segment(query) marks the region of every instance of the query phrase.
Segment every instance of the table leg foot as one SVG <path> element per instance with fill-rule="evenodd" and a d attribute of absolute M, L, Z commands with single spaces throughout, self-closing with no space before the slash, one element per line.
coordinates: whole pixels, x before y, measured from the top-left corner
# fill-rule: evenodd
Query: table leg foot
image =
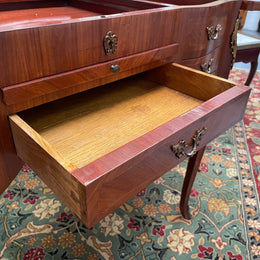
<path fill-rule="evenodd" d="M 189 211 L 189 205 L 188 205 L 190 194 L 196 175 L 199 168 L 202 157 L 206 146 L 205 146 L 199 150 L 194 156 L 189 159 L 188 165 L 186 173 L 184 180 L 181 196 L 180 206 L 180 210 L 182 215 L 185 219 L 191 219 L 191 215 Z"/>

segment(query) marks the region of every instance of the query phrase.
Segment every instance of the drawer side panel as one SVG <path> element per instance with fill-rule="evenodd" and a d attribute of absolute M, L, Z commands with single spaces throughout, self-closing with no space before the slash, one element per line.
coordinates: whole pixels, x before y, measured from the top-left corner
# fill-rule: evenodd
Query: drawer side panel
<path fill-rule="evenodd" d="M 53 191 L 70 209 L 82 219 L 86 222 L 86 213 L 87 211 L 85 201 L 85 193 L 84 186 L 74 177 L 69 173 L 77 168 L 76 167 L 66 162 L 54 151 L 51 148 L 41 137 L 22 120 L 16 115 L 14 115 L 9 117 L 16 149 L 18 156 L 34 170 L 37 174 Z"/>

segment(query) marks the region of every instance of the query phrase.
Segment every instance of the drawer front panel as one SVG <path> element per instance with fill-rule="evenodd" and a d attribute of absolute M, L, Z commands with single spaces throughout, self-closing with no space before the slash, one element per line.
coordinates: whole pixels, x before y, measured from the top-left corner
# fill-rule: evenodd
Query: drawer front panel
<path fill-rule="evenodd" d="M 101 220 L 102 216 L 105 216 L 120 206 L 126 201 L 137 194 L 140 190 L 144 188 L 185 159 L 186 157 L 177 158 L 172 150 L 172 146 L 177 144 L 181 139 L 190 144 L 196 131 L 205 128 L 207 129 L 201 140 L 198 150 L 204 146 L 237 122 L 242 119 L 246 105 L 249 93 L 238 94 L 241 90 L 229 92 L 229 98 L 225 97 L 223 103 L 221 100 L 214 108 L 209 104 L 204 104 L 199 108 L 178 118 L 151 132 L 137 140 L 89 165 L 82 169 L 74 171 L 73 175 L 86 183 L 86 196 L 88 208 L 88 225 L 91 226 Z M 115 168 L 117 161 L 123 154 L 131 154 L 135 151 L 136 155 L 129 159 L 121 165 Z M 91 175 L 101 175 L 101 171 L 108 173 L 92 182 L 89 181 Z M 191 146 L 186 150 L 191 152 Z M 211 109 L 206 108 L 209 105 Z"/>
<path fill-rule="evenodd" d="M 219 5 L 214 6 L 209 6 L 196 8 L 196 7 L 185 10 L 185 22 L 183 25 L 183 36 L 182 40 L 183 44 L 183 48 L 182 59 L 189 59 L 196 58 L 204 56 L 209 53 L 217 47 L 224 43 L 230 42 L 232 33 L 234 26 L 236 17 L 232 14 L 239 12 L 240 3 L 237 1 L 228 1 Z M 210 37 L 209 31 L 213 32 Z"/>
<path fill-rule="evenodd" d="M 221 53 L 219 48 L 218 48 L 206 56 L 194 59 L 190 59 L 181 61 L 181 64 L 188 67 L 205 72 L 209 73 L 210 74 L 214 74 L 214 72 L 218 69 L 219 63 L 219 57 Z"/>
<path fill-rule="evenodd" d="M 178 61 L 179 57 L 179 45 L 176 44 L 171 45 L 130 56 L 117 59 L 107 62 L 95 65 L 72 71 L 68 73 L 63 73 L 50 77 L 43 78 L 41 79 L 12 86 L 2 88 L 4 103 L 9 106 L 13 113 L 60 98 L 67 96 L 101 85 L 124 78 L 143 71 L 152 69 L 159 66 L 175 61 Z M 119 71 L 114 73 L 111 69 L 111 66 L 119 66 Z"/>
<path fill-rule="evenodd" d="M 168 10 L 160 9 L 160 12 L 154 9 L 149 12 L 145 13 L 138 12 L 115 16 L 99 17 L 89 19 L 89 21 L 84 21 L 66 24 L 39 27 L 10 31 L 6 31 L 0 32 L 0 87 L 7 86 L 71 70 L 133 54 L 176 43 L 178 39 L 179 29 L 179 18 L 180 10 Z M 104 47 L 104 38 L 110 31 L 118 37 L 117 47 L 116 51 L 107 56 Z"/>
<path fill-rule="evenodd" d="M 80 136 L 84 133 L 78 128 L 85 128 L 86 124 L 92 126 L 108 106 L 102 102 L 102 109 L 95 110 L 93 122 L 87 121 L 77 124 L 79 114 L 84 114 L 82 104 L 65 102 L 66 106 L 60 106 L 58 110 L 48 104 L 52 120 L 46 116 L 46 106 L 42 109 L 44 117 L 39 114 L 40 110 L 33 110 L 28 114 L 10 116 L 11 126 L 18 155 L 35 170 L 43 180 L 78 216 L 89 228 L 142 189 L 183 160 L 185 156 L 179 158 L 172 152 L 172 146 L 178 144 L 180 140 L 184 140 L 189 145 L 196 131 L 205 128 L 207 129 L 202 138 L 198 150 L 242 118 L 250 91 L 250 87 L 236 86 L 231 82 L 212 76 L 176 65 L 168 65 L 151 72 L 158 81 L 158 74 L 163 78 L 155 92 L 156 99 L 165 101 L 165 95 L 173 95 L 166 91 L 164 96 L 158 95 L 161 85 L 165 84 L 170 89 L 175 85 L 174 93 L 187 85 L 186 92 L 190 94 L 190 98 L 197 98 L 201 102 L 189 111 L 177 116 L 177 113 L 170 114 L 170 122 L 167 117 L 164 122 L 159 118 L 159 127 L 148 128 L 144 134 L 139 135 L 123 144 L 108 151 L 103 155 L 82 165 L 73 160 L 74 155 L 69 159 L 68 154 L 63 153 L 64 149 L 63 142 L 67 144 L 72 140 L 72 144 L 77 143 L 69 138 L 61 140 L 61 151 L 56 144 L 56 135 L 59 139 L 62 132 L 52 130 L 57 122 L 64 122 L 61 118 L 68 122 Z M 141 94 L 142 106 L 134 99 L 141 96 L 135 92 L 131 98 L 130 111 L 127 107 L 123 114 L 128 111 L 131 115 L 135 111 L 137 116 L 149 112 L 155 103 L 148 92 Z M 100 131 L 97 127 L 88 141 L 94 138 L 94 145 L 89 146 L 97 152 L 96 146 L 104 133 L 104 126 Z M 121 115 L 116 111 L 108 122 L 118 117 L 117 121 L 122 125 Z M 44 121 L 50 126 L 51 132 L 46 135 L 46 129 L 41 119 L 45 117 Z M 87 154 L 85 150 L 81 150 L 77 145 L 82 145 L 81 138 L 76 146 L 83 155 Z M 118 99 L 120 104 L 128 97 L 120 94 Z M 124 133 L 124 137 L 132 134 L 134 126 Z M 106 141 L 101 146 L 102 150 L 112 145 Z M 71 133 L 72 128 L 66 128 L 67 132 L 64 136 Z M 117 92 L 113 92 L 113 98 L 108 98 L 109 102 L 114 99 Z M 63 113 L 63 107 L 72 107 Z M 154 119 L 155 113 L 151 111 L 149 115 Z M 89 108 L 93 109 L 96 105 L 91 103 Z M 112 109 L 116 107 L 118 103 L 112 103 Z M 146 118 L 145 122 L 149 125 L 150 119 Z M 179 110 L 178 105 L 171 111 Z M 125 122 L 122 129 L 127 130 Z M 149 102 L 143 102 L 147 96 Z M 207 91 L 209 84 L 212 90 Z M 201 104 L 202 99 L 208 100 Z M 44 129 L 41 137 L 40 130 Z M 88 103 L 83 96 L 84 103 Z M 123 103 L 124 107 L 130 103 Z M 40 124 L 38 120 L 35 116 L 39 116 Z M 119 89 L 123 88 L 120 82 Z M 95 117 L 97 111 L 101 112 Z M 76 125 L 71 121 L 75 119 Z M 94 100 L 92 95 L 89 100 Z M 79 110 L 74 106 L 79 105 Z M 48 134 L 51 139 L 46 139 Z M 176 102 L 175 98 L 172 107 Z M 51 143 L 54 137 L 55 142 Z M 186 150 L 191 151 L 191 147 Z"/>

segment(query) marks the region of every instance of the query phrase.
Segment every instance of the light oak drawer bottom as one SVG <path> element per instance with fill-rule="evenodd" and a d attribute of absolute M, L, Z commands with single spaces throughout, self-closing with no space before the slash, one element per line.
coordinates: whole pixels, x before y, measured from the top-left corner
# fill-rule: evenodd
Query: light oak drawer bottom
<path fill-rule="evenodd" d="M 10 122 L 17 151 L 22 160 L 30 165 L 33 169 L 43 180 L 83 222 L 88 227 L 93 225 L 164 173 L 182 161 L 185 157 L 177 158 L 171 148 L 183 138 L 189 145 L 195 132 L 200 129 L 207 128 L 199 148 L 205 145 L 211 140 L 242 118 L 250 89 L 243 86 L 237 86 L 231 82 L 177 65 L 166 65 L 158 69 L 107 85 L 61 100 L 44 105 L 10 116 Z"/>

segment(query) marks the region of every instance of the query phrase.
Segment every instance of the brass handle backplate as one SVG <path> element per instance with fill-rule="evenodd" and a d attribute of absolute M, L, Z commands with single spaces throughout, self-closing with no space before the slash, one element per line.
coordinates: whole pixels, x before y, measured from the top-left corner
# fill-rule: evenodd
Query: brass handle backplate
<path fill-rule="evenodd" d="M 214 27 L 215 26 L 211 26 L 207 27 L 208 39 L 210 40 L 214 40 L 218 39 L 219 35 L 219 33 L 222 29 L 222 27 L 219 23 L 218 25 Z"/>
<path fill-rule="evenodd" d="M 116 53 L 118 41 L 118 39 L 117 35 L 116 35 L 111 31 L 109 31 L 104 38 L 104 47 L 106 55 L 108 55 L 112 53 Z"/>
<path fill-rule="evenodd" d="M 205 133 L 207 129 L 208 128 L 203 127 L 202 129 L 196 131 L 192 139 L 192 149 L 189 153 L 185 151 L 188 146 L 184 140 L 180 140 L 177 145 L 171 146 L 172 150 L 177 158 L 181 158 L 183 156 L 191 157 L 195 155 L 197 151 L 197 148 L 199 145 L 202 137 Z"/>
<path fill-rule="evenodd" d="M 212 68 L 214 60 L 214 58 L 211 58 L 209 61 L 201 65 L 201 69 L 203 72 L 210 73 L 212 72 Z"/>

